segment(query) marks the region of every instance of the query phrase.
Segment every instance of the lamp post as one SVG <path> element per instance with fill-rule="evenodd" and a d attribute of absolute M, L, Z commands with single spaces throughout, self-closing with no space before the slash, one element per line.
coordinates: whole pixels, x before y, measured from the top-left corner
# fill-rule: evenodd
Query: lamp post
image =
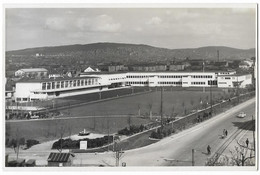
<path fill-rule="evenodd" d="M 161 112 L 160 110 L 161 116 L 161 129 L 163 129 L 163 91 L 162 93 L 163 88 L 161 85 L 161 107 L 160 108 Z"/>
<path fill-rule="evenodd" d="M 210 110 L 212 116 L 212 85 L 213 81 L 211 79 L 210 84 L 210 101 L 211 109 Z"/>

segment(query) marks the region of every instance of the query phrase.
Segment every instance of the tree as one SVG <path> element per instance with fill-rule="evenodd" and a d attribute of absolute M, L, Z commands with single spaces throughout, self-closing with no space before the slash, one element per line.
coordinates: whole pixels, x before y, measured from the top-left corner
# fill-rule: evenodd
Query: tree
<path fill-rule="evenodd" d="M 193 98 L 192 100 L 191 98 L 190 103 L 193 109 L 194 102 Z"/>
<path fill-rule="evenodd" d="M 149 116 L 151 120 L 152 118 L 152 108 L 153 104 L 151 103 L 148 104 L 149 110 Z"/>
<path fill-rule="evenodd" d="M 182 105 L 183 109 L 183 113 L 186 114 L 185 103 L 183 100 Z"/>
<path fill-rule="evenodd" d="M 129 115 L 128 114 L 127 121 L 129 127 L 130 129 L 131 123 L 131 116 Z"/>
<path fill-rule="evenodd" d="M 174 117 L 174 113 L 175 109 L 173 104 L 171 112 L 171 117 L 173 118 Z"/>
<path fill-rule="evenodd" d="M 65 133 L 66 128 L 62 123 L 58 129 L 59 136 L 60 140 L 60 148 L 57 149 L 59 150 L 57 151 L 62 152 L 62 146 L 63 148 L 62 141 L 63 137 Z"/>
<path fill-rule="evenodd" d="M 138 104 L 138 116 L 141 116 L 141 106 L 142 105 Z"/>
<path fill-rule="evenodd" d="M 241 144 L 237 141 L 238 146 L 235 146 L 235 149 L 231 150 L 230 151 L 231 155 L 230 157 L 226 155 L 219 154 L 215 154 L 214 156 L 207 160 L 206 165 L 207 166 L 254 166 L 255 164 L 255 159 L 254 161 L 255 155 L 251 152 L 255 152 L 255 149 L 254 151 L 253 146 L 250 148 L 246 146 Z M 250 150 L 250 154 L 249 152 Z"/>
<path fill-rule="evenodd" d="M 19 130 L 17 128 L 16 133 L 16 138 L 11 140 L 10 146 L 13 147 L 14 151 L 16 153 L 16 157 L 18 160 L 19 155 L 20 143 L 23 143 L 24 146 L 25 139 L 24 138 L 20 140 Z"/>

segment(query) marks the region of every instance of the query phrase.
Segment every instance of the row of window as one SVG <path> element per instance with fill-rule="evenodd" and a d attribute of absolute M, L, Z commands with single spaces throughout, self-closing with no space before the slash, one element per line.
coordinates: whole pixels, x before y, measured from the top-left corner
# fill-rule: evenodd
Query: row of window
<path fill-rule="evenodd" d="M 168 76 L 157 76 L 160 78 L 181 78 L 183 77 L 178 75 L 174 76 L 170 76 L 166 75 Z"/>
<path fill-rule="evenodd" d="M 184 76 L 180 75 L 162 75 L 158 76 L 158 78 L 181 78 Z M 191 78 L 211 78 L 214 76 L 210 75 L 192 75 Z M 126 76 L 126 78 L 147 78 L 152 76 Z"/>
<path fill-rule="evenodd" d="M 221 77 L 221 79 L 231 79 L 231 77 Z M 232 79 L 236 79 L 236 77 L 232 77 Z"/>
<path fill-rule="evenodd" d="M 80 80 L 76 80 L 62 81 L 52 82 L 42 83 L 42 90 L 57 89 L 62 88 L 75 87 L 91 85 L 97 85 L 98 83 L 98 79 L 82 79 Z"/>
<path fill-rule="evenodd" d="M 195 76 L 191 76 L 191 78 L 212 78 L 214 76 L 210 75 L 193 75 Z"/>
<path fill-rule="evenodd" d="M 16 98 L 16 101 L 28 101 L 28 98 Z"/>
<path fill-rule="evenodd" d="M 126 77 L 123 77 L 119 78 L 112 78 L 108 79 L 111 81 L 112 80 L 121 80 L 126 79 Z"/>
<path fill-rule="evenodd" d="M 143 76 L 131 76 L 127 75 L 126 78 L 146 78 L 151 77 L 147 75 Z"/>
<path fill-rule="evenodd" d="M 148 82 L 128 82 L 125 84 L 148 84 Z"/>
<path fill-rule="evenodd" d="M 205 82 L 191 82 L 192 85 L 205 85 Z"/>
<path fill-rule="evenodd" d="M 158 84 L 168 84 L 181 85 L 183 83 L 181 82 L 158 82 Z"/>

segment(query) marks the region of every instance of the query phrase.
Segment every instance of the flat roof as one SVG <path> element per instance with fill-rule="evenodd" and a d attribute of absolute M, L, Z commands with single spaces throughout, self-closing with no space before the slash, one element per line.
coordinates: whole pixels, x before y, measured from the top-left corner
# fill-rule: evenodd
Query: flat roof
<path fill-rule="evenodd" d="M 232 76 L 239 76 L 248 75 L 252 75 L 248 73 L 249 74 L 230 74 L 222 75 L 218 75 L 219 77 Z"/>
<path fill-rule="evenodd" d="M 144 71 L 146 72 L 142 71 L 132 71 L 130 72 L 126 72 L 129 73 L 217 73 L 219 72 L 211 71 L 203 71 L 205 72 L 201 71 L 188 71 L 190 72 L 186 71 Z"/>
<path fill-rule="evenodd" d="M 26 72 L 47 72 L 48 70 L 44 68 L 30 68 L 26 69 L 19 69 L 18 72 L 20 70 Z"/>
<path fill-rule="evenodd" d="M 29 78 L 18 80 L 17 83 L 22 82 L 26 82 L 24 83 L 29 82 L 27 83 L 34 82 L 46 82 L 61 81 L 76 80 L 80 79 L 93 78 L 100 78 L 98 77 L 89 77 L 85 76 L 87 77 L 70 77 L 62 78 L 62 77 L 47 79 L 27 79 Z"/>
<path fill-rule="evenodd" d="M 83 72 L 79 74 L 82 75 L 89 75 L 98 74 L 96 75 L 102 74 L 100 75 L 105 74 L 120 74 L 129 73 L 127 71 L 113 72 L 107 72 L 103 71 L 105 72 Z"/>

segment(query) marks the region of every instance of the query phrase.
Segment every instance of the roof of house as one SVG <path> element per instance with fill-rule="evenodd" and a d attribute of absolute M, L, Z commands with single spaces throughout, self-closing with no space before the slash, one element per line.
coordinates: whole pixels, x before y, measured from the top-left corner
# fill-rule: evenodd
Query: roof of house
<path fill-rule="evenodd" d="M 44 68 L 30 68 L 28 69 L 18 69 L 25 72 L 47 72 L 48 70 Z"/>
<path fill-rule="evenodd" d="M 68 161 L 71 154 L 69 153 L 50 153 L 50 154 L 47 160 L 49 162 L 66 162 Z"/>

